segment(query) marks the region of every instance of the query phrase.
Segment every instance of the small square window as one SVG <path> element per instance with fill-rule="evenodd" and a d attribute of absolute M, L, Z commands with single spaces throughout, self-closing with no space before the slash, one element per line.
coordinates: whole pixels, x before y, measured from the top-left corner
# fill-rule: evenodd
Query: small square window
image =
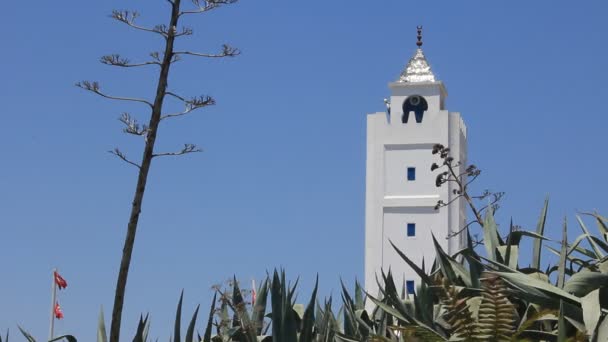
<path fill-rule="evenodd" d="M 408 167 L 407 170 L 407 180 L 410 181 L 414 181 L 416 178 L 416 169 L 413 167 Z"/>
<path fill-rule="evenodd" d="M 415 292 L 415 282 L 412 280 L 407 280 L 406 283 L 406 288 L 407 294 L 412 294 L 412 296 Z"/>
<path fill-rule="evenodd" d="M 407 226 L 407 235 L 408 237 L 412 237 L 416 236 L 416 227 L 415 223 L 408 223 Z"/>

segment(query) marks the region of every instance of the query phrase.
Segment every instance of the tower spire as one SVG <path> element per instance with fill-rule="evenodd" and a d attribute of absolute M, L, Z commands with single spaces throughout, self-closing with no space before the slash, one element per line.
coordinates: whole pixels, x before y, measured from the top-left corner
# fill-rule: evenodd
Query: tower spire
<path fill-rule="evenodd" d="M 417 29 L 417 43 L 416 41 L 417 48 L 413 57 L 411 58 L 397 81 L 403 83 L 408 82 L 412 83 L 421 82 L 435 82 L 435 77 L 427 60 L 422 50 L 423 41 L 422 40 L 422 26 L 418 24 Z"/>

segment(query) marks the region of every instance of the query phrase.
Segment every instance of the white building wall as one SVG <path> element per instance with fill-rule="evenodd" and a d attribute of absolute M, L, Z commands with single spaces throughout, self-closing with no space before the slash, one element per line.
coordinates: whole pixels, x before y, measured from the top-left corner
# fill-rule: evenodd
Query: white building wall
<path fill-rule="evenodd" d="M 416 276 L 390 245 L 390 241 L 420 266 L 423 258 L 428 271 L 436 257 L 431 233 L 447 252 L 453 253 L 460 249 L 464 240 L 457 237 L 448 241 L 446 237 L 464 225 L 464 205 L 458 201 L 451 206 L 434 210 L 438 200 L 448 202 L 452 196 L 450 186 L 436 187 L 435 181 L 438 171 L 431 172 L 430 167 L 433 162 L 439 162 L 438 156 L 431 153 L 432 147 L 437 143 L 449 146 L 455 159 L 459 157 L 466 161 L 466 129 L 459 113 L 450 113 L 444 110 L 446 92 L 442 82 L 425 82 L 421 83 L 391 83 L 390 116 L 385 113 L 368 114 L 367 123 L 366 223 L 365 244 L 365 288 L 371 295 L 379 294 L 376 279 L 382 279 L 380 272 L 391 270 L 398 285 L 404 280 L 417 280 Z M 416 122 L 414 113 L 410 113 L 408 123 L 402 123 L 402 104 L 410 95 L 422 95 L 429 105 L 421 123 Z M 416 237 L 407 237 L 407 223 L 416 223 Z M 416 167 L 416 179 L 412 182 L 407 180 L 407 167 Z"/>

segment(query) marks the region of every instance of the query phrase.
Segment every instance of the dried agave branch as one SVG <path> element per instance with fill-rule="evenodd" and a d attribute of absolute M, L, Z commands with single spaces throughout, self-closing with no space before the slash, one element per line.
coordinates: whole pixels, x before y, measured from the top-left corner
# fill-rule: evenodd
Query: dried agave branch
<path fill-rule="evenodd" d="M 148 129 L 147 125 L 140 125 L 137 120 L 131 117 L 130 114 L 125 112 L 121 116 L 118 120 L 127 126 L 123 130 L 123 132 L 134 135 L 141 136 L 145 135 L 147 133 Z"/>
<path fill-rule="evenodd" d="M 487 190 L 480 195 L 471 195 L 469 192 L 469 186 L 482 172 L 474 165 L 468 165 L 463 173 L 458 171 L 461 167 L 460 161 L 455 161 L 450 154 L 450 149 L 440 144 L 433 145 L 432 154 L 438 154 L 441 160 L 440 164 L 434 162 L 431 166 L 431 171 L 446 169 L 438 174 L 435 181 L 436 186 L 440 187 L 449 182 L 455 183 L 455 187 L 452 191 L 454 197 L 447 202 L 440 200 L 436 203 L 435 210 L 447 206 L 463 197 L 474 215 L 474 220 L 455 232 L 450 233 L 449 237 L 457 235 L 468 228 L 472 224 L 476 223 L 483 227 L 483 222 L 482 213 L 490 207 L 494 210 L 498 209 L 498 203 L 505 193 L 499 192 L 495 193 Z M 487 199 L 485 198 L 491 198 L 488 205 L 478 208 L 474 201 Z"/>
<path fill-rule="evenodd" d="M 187 114 L 193 111 L 210 105 L 214 105 L 215 101 L 212 97 L 208 96 L 200 96 L 187 99 L 174 93 L 168 92 L 167 91 L 167 95 L 173 96 L 175 98 L 183 102 L 186 108 L 181 112 L 174 113 L 168 114 L 161 116 L 161 120 L 173 117 L 182 116 Z"/>
<path fill-rule="evenodd" d="M 127 163 L 132 165 L 138 168 L 139 169 L 141 169 L 141 166 L 138 164 L 128 159 L 123 152 L 122 152 L 117 148 L 116 148 L 113 150 L 107 151 L 110 153 L 116 156 Z"/>
<path fill-rule="evenodd" d="M 176 55 L 189 55 L 201 57 L 213 58 L 232 57 L 237 56 L 240 54 L 240 50 L 236 48 L 230 46 L 226 44 L 222 44 L 222 50 L 221 52 L 216 54 L 200 53 L 188 51 L 178 51 L 173 53 Z"/>
<path fill-rule="evenodd" d="M 237 0 L 204 0 L 203 1 L 199 0 L 191 0 L 196 9 L 182 11 L 178 14 L 181 16 L 187 14 L 196 14 L 206 12 L 217 8 L 223 5 L 235 3 Z"/>
<path fill-rule="evenodd" d="M 197 55 L 207 57 L 230 57 L 238 55 L 239 50 L 225 45 L 221 53 L 215 54 L 201 54 L 190 52 L 176 52 L 174 47 L 176 38 L 192 35 L 193 31 L 188 27 L 183 27 L 178 31 L 180 16 L 184 14 L 200 13 L 217 8 L 223 5 L 235 3 L 237 0 L 209 0 L 205 1 L 191 0 L 195 10 L 187 11 L 182 11 L 182 0 L 165 0 L 170 6 L 168 23 L 147 27 L 138 25 L 139 13 L 135 11 L 121 10 L 114 10 L 110 16 L 114 19 L 135 29 L 160 35 L 164 38 L 164 45 L 161 52 L 150 52 L 151 61 L 139 63 L 132 63 L 129 59 L 116 54 L 112 54 L 101 57 L 100 62 L 107 65 L 127 68 L 148 65 L 159 65 L 158 79 L 153 101 L 148 101 L 144 99 L 114 96 L 101 92 L 98 82 L 84 81 L 75 84 L 79 87 L 108 99 L 145 103 L 151 108 L 149 122 L 145 125 L 141 125 L 127 113 L 123 114 L 119 120 L 126 126 L 122 129 L 125 133 L 146 137 L 141 162 L 137 163 L 127 158 L 125 154 L 117 148 L 109 152 L 133 166 L 138 167 L 139 171 L 129 218 L 116 286 L 109 341 L 114 342 L 119 341 L 124 298 L 131 259 L 149 171 L 153 158 L 163 156 L 176 156 L 202 151 L 193 144 L 185 144 L 181 150 L 174 152 L 154 153 L 154 147 L 161 119 L 188 114 L 194 110 L 216 103 L 211 97 L 203 96 L 186 99 L 167 91 L 167 87 L 171 65 L 180 60 L 180 55 L 185 54 Z M 177 113 L 163 115 L 163 104 L 167 95 L 172 96 L 182 101 L 185 107 L 184 111 Z"/>
<path fill-rule="evenodd" d="M 139 13 L 137 11 L 119 10 L 113 10 L 110 16 L 112 18 L 129 26 L 138 30 L 159 34 L 167 39 L 168 37 L 168 32 L 163 32 L 156 26 L 153 28 L 149 28 L 141 26 L 135 24 L 136 19 L 139 17 Z"/>
<path fill-rule="evenodd" d="M 75 84 L 76 86 L 88 91 L 92 92 L 96 94 L 105 98 L 122 101 L 126 101 L 137 102 L 146 104 L 151 107 L 153 107 L 153 104 L 146 100 L 137 98 L 121 97 L 108 95 L 100 91 L 100 87 L 98 82 L 94 81 L 93 82 L 87 81 L 82 81 Z"/>
<path fill-rule="evenodd" d="M 198 148 L 196 145 L 192 144 L 184 144 L 184 146 L 180 151 L 174 152 L 169 152 L 153 154 L 152 157 L 171 156 L 177 156 L 192 153 L 202 152 L 202 149 Z"/>
<path fill-rule="evenodd" d="M 129 59 L 121 57 L 119 54 L 114 54 L 110 55 L 105 55 L 100 58 L 100 63 L 113 66 L 124 67 L 136 67 L 150 65 L 160 65 L 160 62 L 155 60 L 146 62 L 138 63 L 131 63 Z"/>

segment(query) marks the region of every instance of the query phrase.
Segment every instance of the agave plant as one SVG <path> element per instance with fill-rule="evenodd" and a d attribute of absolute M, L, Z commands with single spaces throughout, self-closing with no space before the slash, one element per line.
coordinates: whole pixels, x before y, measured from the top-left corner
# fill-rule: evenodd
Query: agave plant
<path fill-rule="evenodd" d="M 74 336 L 70 335 L 64 335 L 52 339 L 47 342 L 52 342 L 57 341 L 66 340 L 69 342 L 77 342 L 77 340 Z M 30 334 L 25 330 L 22 327 L 18 326 L 18 328 L 22 334 L 26 339 L 29 342 L 36 342 L 36 339 Z M 8 331 L 6 337 L 5 341 L 8 341 Z M 0 342 L 2 342 L 1 336 L 0 338 Z"/>
<path fill-rule="evenodd" d="M 298 281 L 290 287 L 286 280 L 284 271 L 279 272 L 275 270 L 272 279 L 268 278 L 264 281 L 258 290 L 255 302 L 251 306 L 251 310 L 247 306 L 235 277 L 232 283 L 232 295 L 228 296 L 226 292 L 218 289 L 210 310 L 210 314 L 205 333 L 201 341 L 208 342 L 240 341 L 245 342 L 268 341 L 295 341 L 304 342 L 323 341 L 318 339 L 319 334 L 322 330 L 327 342 L 334 339 L 327 337 L 334 333 L 335 327 L 332 323 L 331 303 L 326 303 L 324 310 L 318 305 L 315 309 L 318 280 L 310 299 L 306 307 L 295 303 L 295 295 Z M 266 315 L 268 295 L 270 295 L 270 306 L 271 312 Z M 219 310 L 215 309 L 216 301 L 218 293 L 220 304 Z M 270 323 L 266 324 L 264 318 L 270 318 Z M 212 334 L 214 326 L 217 333 Z M 270 329 L 271 335 L 266 335 Z M 216 317 L 214 321 L 214 312 Z"/>
<path fill-rule="evenodd" d="M 585 213 L 597 223 L 599 236 L 592 235 L 581 217 L 576 218 L 583 233 L 570 244 L 567 237 L 567 224 L 564 220 L 559 248 L 543 247 L 543 242 L 550 241 L 544 235 L 548 204 L 546 199 L 535 232 L 516 229 L 512 223 L 506 236 L 501 236 L 494 218 L 496 200 L 478 211 L 474 205 L 463 176 L 476 176 L 480 173 L 473 166 L 463 175 L 456 175 L 454 169 L 457 165 L 449 155 L 449 149 L 439 145 L 433 149 L 443 160 L 442 166 L 448 169 L 437 182 L 438 187 L 450 180 L 458 184 L 457 193 L 467 200 L 482 231 L 485 256 L 479 255 L 467 226 L 462 231 L 467 234 L 467 247 L 449 256 L 434 239 L 437 258 L 430 272 L 412 262 L 404 252 L 393 246 L 402 259 L 417 273 L 421 281 L 413 298 L 403 299 L 399 297 L 391 274 L 381 276 L 382 299 L 370 298 L 386 316 L 392 316 L 394 321 L 387 334 L 375 336 L 381 340 L 453 340 L 482 341 L 537 340 L 564 341 L 568 339 L 578 341 L 605 341 L 608 337 L 608 291 L 605 287 L 608 283 L 608 219 L 596 213 Z M 528 267 L 520 267 L 519 246 L 523 238 L 533 238 L 533 259 Z M 559 257 L 559 263 L 542 271 L 540 264 L 543 252 L 556 253 Z M 373 325 L 380 327 L 383 323 L 375 314 Z M 433 169 L 441 168 L 435 163 Z M 445 204 L 438 203 L 438 209 Z M 585 241 L 589 247 L 583 247 Z"/>

